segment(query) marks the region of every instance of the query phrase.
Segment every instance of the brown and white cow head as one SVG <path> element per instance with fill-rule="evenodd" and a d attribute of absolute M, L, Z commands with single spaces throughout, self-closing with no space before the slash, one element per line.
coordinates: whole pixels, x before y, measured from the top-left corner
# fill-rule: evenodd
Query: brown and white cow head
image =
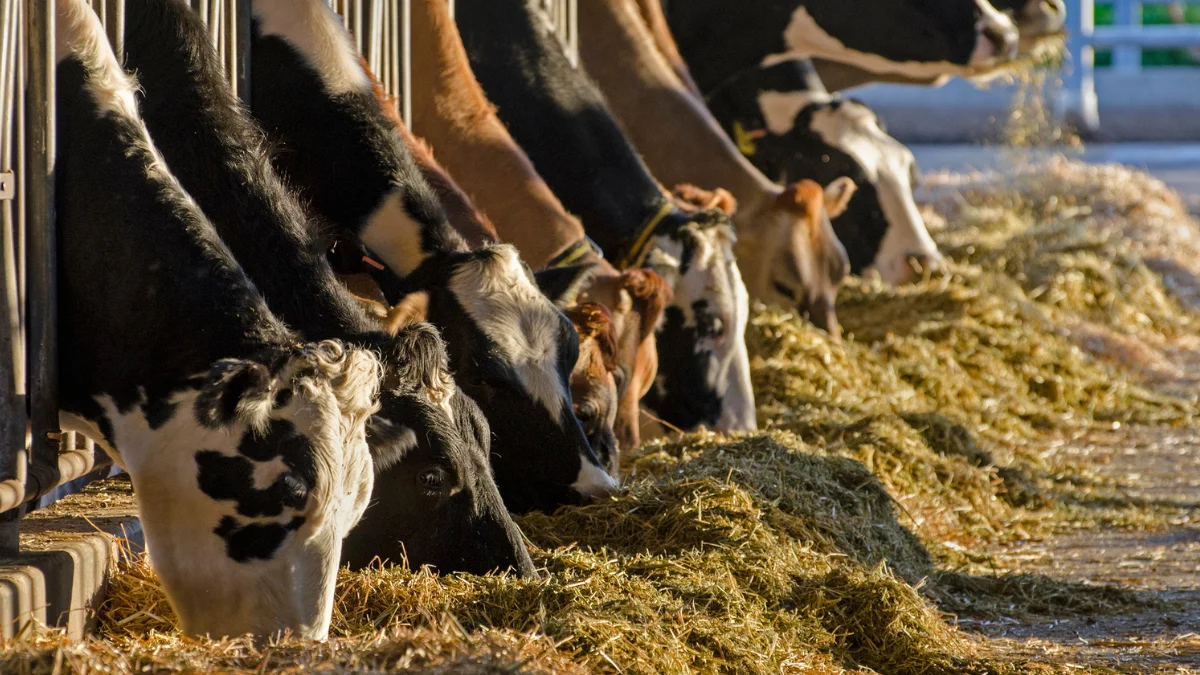
<path fill-rule="evenodd" d="M 189 388 L 124 409 L 109 398 L 98 400 L 108 429 L 101 430 L 68 418 L 64 424 L 97 438 L 132 477 L 150 558 L 186 634 L 218 637 L 251 634 L 262 638 L 288 631 L 298 637 L 322 639 L 328 634 L 341 541 L 362 516 L 372 489 L 372 464 L 366 441 L 366 422 L 378 406 L 379 364 L 373 353 L 327 341 L 295 348 L 292 352 L 270 360 L 226 359 L 193 378 Z"/>
<path fill-rule="evenodd" d="M 809 179 L 785 187 L 761 217 L 749 220 L 741 230 L 736 249 L 739 261 L 749 272 L 747 287 L 751 297 L 766 303 L 797 311 L 818 326 L 836 336 L 841 334 L 836 315 L 836 296 L 849 267 L 845 250 L 833 232 L 830 218 L 843 212 L 855 189 L 853 182 L 847 178 L 838 178 L 824 188 Z M 709 198 L 706 191 L 691 188 L 677 190 L 677 194 L 691 202 L 700 203 Z M 727 197 L 725 209 L 732 215 L 737 206 Z"/>
<path fill-rule="evenodd" d="M 614 429 L 618 411 L 619 396 L 617 380 L 617 341 L 611 315 L 605 307 L 596 303 L 581 303 L 567 309 L 566 314 L 576 328 L 580 342 L 579 358 L 571 375 L 571 387 L 575 413 L 581 424 L 592 448 L 610 475 L 618 475 L 620 447 Z"/>
<path fill-rule="evenodd" d="M 685 431 L 704 424 L 722 430 L 754 430 L 757 426 L 745 333 L 749 316 L 749 296 L 733 251 L 736 240 L 728 215 L 716 208 L 685 214 L 681 221 L 655 235 L 641 265 L 662 277 L 673 292 L 656 335 L 658 355 L 658 376 L 642 403 L 662 419 Z"/>
<path fill-rule="evenodd" d="M 580 299 L 598 303 L 609 310 L 617 345 L 616 370 L 614 374 L 619 392 L 618 411 L 614 425 L 615 434 L 620 447 L 633 448 L 640 444 L 641 401 L 647 394 L 657 378 L 658 362 L 656 331 L 660 325 L 666 308 L 673 296 L 672 290 L 661 276 L 649 270 L 635 268 L 598 274 Z"/>

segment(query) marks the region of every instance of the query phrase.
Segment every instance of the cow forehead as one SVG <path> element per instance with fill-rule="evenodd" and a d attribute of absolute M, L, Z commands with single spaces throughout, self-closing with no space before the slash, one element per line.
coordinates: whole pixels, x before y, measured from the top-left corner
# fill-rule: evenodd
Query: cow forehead
<path fill-rule="evenodd" d="M 882 175 L 889 173 L 901 173 L 907 178 L 911 155 L 908 149 L 887 135 L 879 126 L 873 113 L 860 104 L 852 102 L 846 102 L 837 108 L 829 107 L 820 109 L 812 115 L 810 127 L 824 142 L 848 155 L 859 165 L 867 179 L 874 184 L 878 183 Z M 862 110 L 867 110 L 867 115 L 862 114 Z"/>
<path fill-rule="evenodd" d="M 513 369 L 528 392 L 545 407 L 558 422 L 568 399 L 558 366 L 562 352 L 566 320 L 540 291 L 514 248 L 505 245 L 494 247 L 492 256 L 473 259 L 458 265 L 451 278 L 449 288 L 467 314 Z"/>
<path fill-rule="evenodd" d="M 734 263 L 731 237 L 724 236 L 719 226 L 701 229 L 688 227 L 679 237 L 665 235 L 656 238 L 656 246 L 647 260 L 648 265 L 672 282 L 674 294 L 671 304 L 683 310 L 686 325 L 694 324 L 696 303 L 702 301 L 707 311 L 729 319 L 736 315 L 737 301 L 730 268 Z"/>

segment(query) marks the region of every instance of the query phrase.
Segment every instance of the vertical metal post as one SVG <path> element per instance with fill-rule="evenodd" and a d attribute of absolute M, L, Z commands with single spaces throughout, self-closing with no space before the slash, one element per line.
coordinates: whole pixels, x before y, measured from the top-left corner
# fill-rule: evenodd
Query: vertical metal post
<path fill-rule="evenodd" d="M 123 47 L 125 24 L 125 0 L 104 0 L 106 11 L 106 17 L 104 21 L 110 42 L 118 58 L 123 59 L 124 53 Z"/>
<path fill-rule="evenodd" d="M 27 282 L 27 354 L 32 437 L 29 494 L 39 494 L 56 486 L 59 478 L 58 457 L 60 449 L 57 344 L 57 315 L 55 189 L 56 128 L 55 97 L 56 90 L 54 48 L 55 0 L 29 0 L 27 114 L 29 151 L 26 189 L 28 201 Z"/>
<path fill-rule="evenodd" d="M 1100 124 L 1094 74 L 1094 50 L 1091 41 L 1094 31 L 1094 19 L 1095 5 L 1094 0 L 1067 0 L 1067 28 L 1068 34 L 1067 47 L 1070 58 L 1063 80 L 1064 86 L 1058 102 L 1058 111 L 1060 116 L 1073 122 L 1084 132 L 1096 132 Z"/>
<path fill-rule="evenodd" d="M 1113 24 L 1116 27 L 1129 27 L 1142 24 L 1142 3 L 1135 0 L 1113 0 L 1114 19 Z M 1141 70 L 1141 48 L 1135 45 L 1126 45 L 1113 48 L 1113 67 L 1115 71 L 1123 73 L 1135 73 Z"/>
<path fill-rule="evenodd" d="M 411 52 L 411 0 L 401 0 L 401 33 L 400 64 L 402 84 L 400 103 L 401 108 L 400 113 L 404 123 L 411 128 L 412 116 L 412 77 L 410 56 Z"/>
<path fill-rule="evenodd" d="M 17 214 L 24 205 L 18 180 L 22 178 L 21 152 L 23 115 L 19 112 L 23 83 L 20 78 L 22 45 L 22 17 L 20 0 L 0 0 L 0 184 L 0 256 L 0 268 L 3 274 L 3 288 L 0 294 L 0 480 L 14 496 L 23 498 L 27 459 L 24 443 L 26 415 L 23 394 L 24 369 L 22 363 L 18 278 L 19 271 L 16 258 L 17 230 L 22 221 Z M 19 547 L 19 527 L 22 509 L 18 508 L 0 514 L 0 556 L 17 554 Z"/>
<path fill-rule="evenodd" d="M 235 72 L 231 74 L 231 78 L 235 85 L 237 95 L 248 106 L 250 102 L 251 86 L 251 49 L 252 15 L 251 0 L 235 0 L 237 4 L 236 11 L 236 32 L 235 36 L 236 68 Z"/>
<path fill-rule="evenodd" d="M 456 0 L 447 0 L 448 4 L 449 15 L 452 20 L 455 16 L 456 6 Z"/>

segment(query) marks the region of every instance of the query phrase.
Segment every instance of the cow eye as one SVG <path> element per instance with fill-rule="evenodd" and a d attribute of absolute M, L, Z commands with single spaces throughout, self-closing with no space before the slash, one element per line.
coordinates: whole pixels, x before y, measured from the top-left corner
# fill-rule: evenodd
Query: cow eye
<path fill-rule="evenodd" d="M 598 415 L 597 407 L 592 403 L 584 403 L 578 406 L 577 405 L 576 417 L 582 422 L 589 422 L 595 419 Z"/>
<path fill-rule="evenodd" d="M 430 493 L 439 494 L 445 491 L 448 481 L 448 476 L 446 471 L 439 467 L 434 467 L 420 474 L 418 478 L 420 484 L 423 489 Z"/>

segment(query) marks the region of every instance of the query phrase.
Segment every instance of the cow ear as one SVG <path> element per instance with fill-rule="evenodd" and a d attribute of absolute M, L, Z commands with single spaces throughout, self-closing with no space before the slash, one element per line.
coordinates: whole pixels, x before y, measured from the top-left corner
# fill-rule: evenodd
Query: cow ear
<path fill-rule="evenodd" d="M 824 198 L 826 211 L 829 218 L 836 218 L 846 211 L 850 200 L 857 190 L 857 186 L 851 178 L 845 176 L 837 178 L 824 189 Z"/>
<path fill-rule="evenodd" d="M 562 309 L 575 305 L 580 294 L 589 287 L 595 275 L 596 269 L 596 263 L 585 263 L 581 264 L 540 270 L 533 274 L 540 290 L 546 296 L 558 307 Z"/>
<path fill-rule="evenodd" d="M 395 335 L 401 330 L 409 326 L 425 321 L 427 316 L 429 295 L 424 291 L 410 293 L 405 296 L 395 305 L 388 310 L 384 321 L 386 330 L 390 335 Z"/>
<path fill-rule="evenodd" d="M 258 362 L 239 359 L 226 359 L 215 364 L 206 375 L 194 403 L 194 412 L 198 421 L 207 428 L 220 428 L 241 421 L 258 428 L 271 410 L 273 390 L 273 376 L 266 366 Z"/>

